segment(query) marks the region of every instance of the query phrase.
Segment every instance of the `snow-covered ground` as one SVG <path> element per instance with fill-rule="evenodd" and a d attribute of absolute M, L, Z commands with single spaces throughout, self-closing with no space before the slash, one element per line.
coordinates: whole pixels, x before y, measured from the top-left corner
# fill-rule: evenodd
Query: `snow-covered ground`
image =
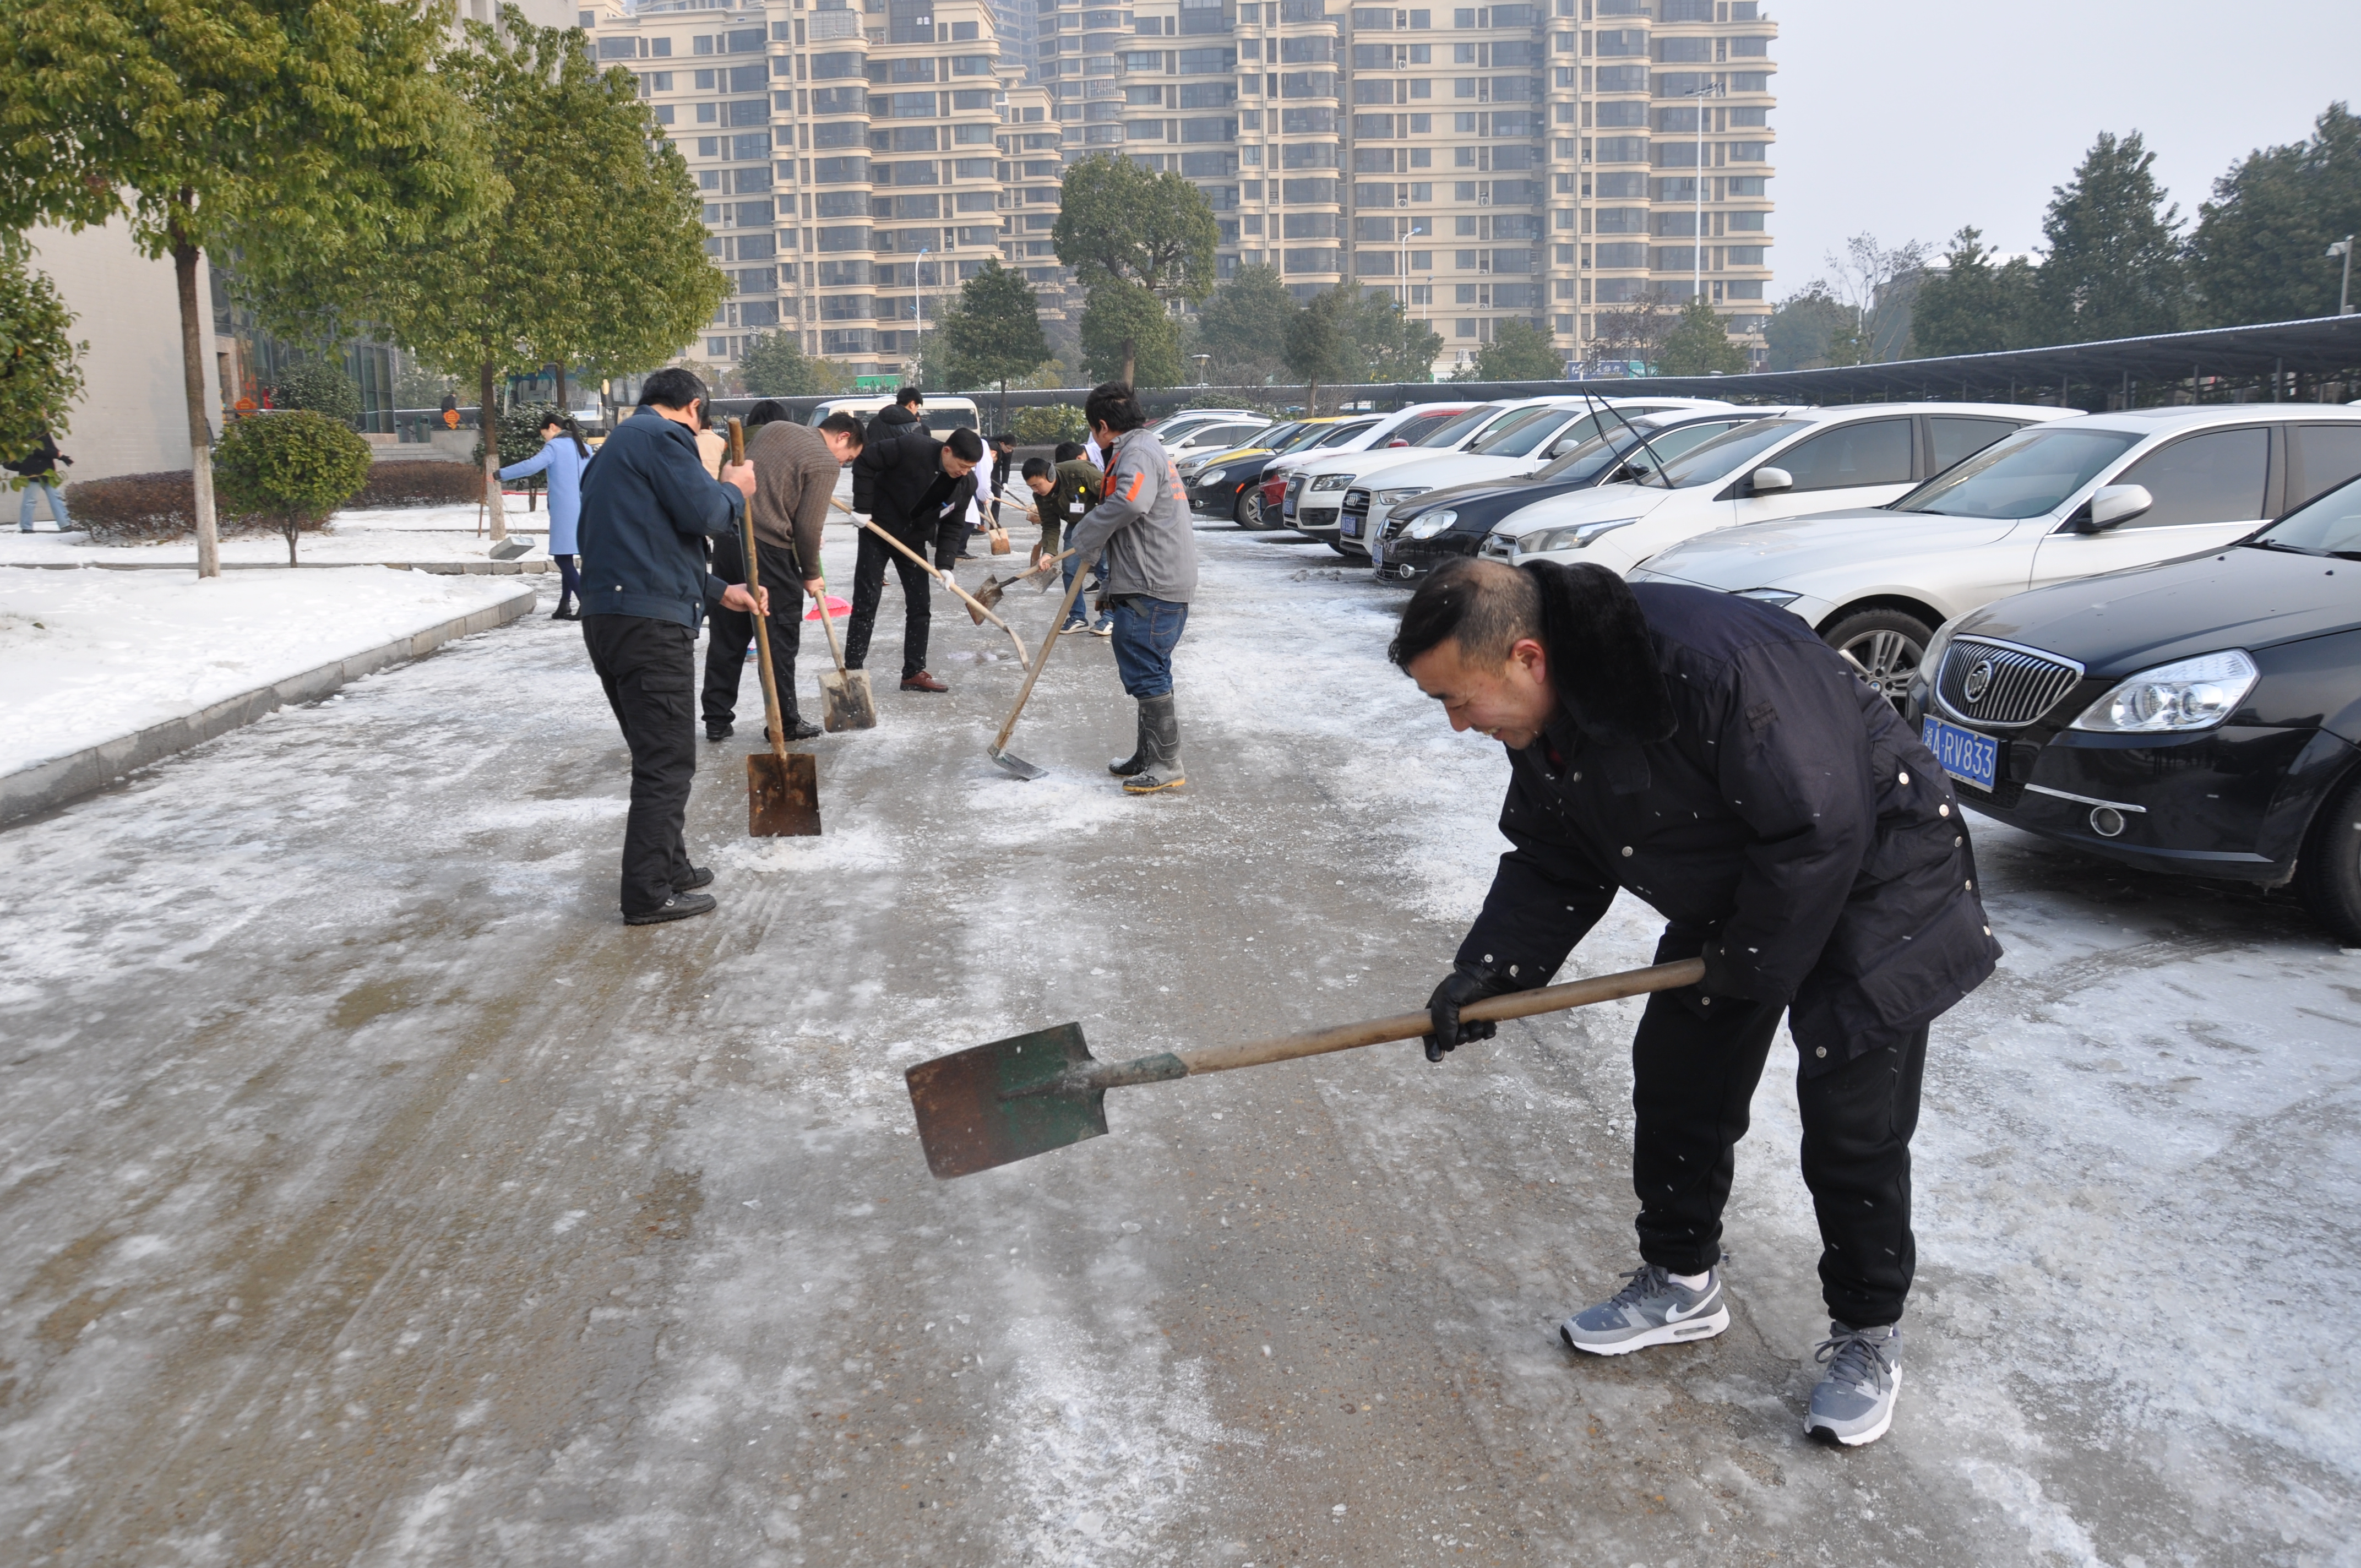
<path fill-rule="evenodd" d="M 9 772 L 120 737 L 498 604 L 520 591 L 516 576 L 438 575 L 359 566 L 320 572 L 232 572 L 206 583 L 179 572 L 0 570 L 0 773 Z"/>
<path fill-rule="evenodd" d="M 1203 589 L 1177 658 L 1191 786 L 1178 797 L 1125 800 L 1102 768 L 1131 734 L 1104 641 L 1063 639 L 1014 743 L 1052 774 L 1019 784 L 982 755 L 1019 678 L 996 634 L 937 607 L 938 697 L 895 691 L 895 587 L 879 628 L 880 728 L 817 740 L 825 836 L 750 841 L 739 743 L 705 748 L 688 833 L 723 907 L 683 926 L 627 930 L 612 908 L 627 764 L 574 628 L 535 617 L 223 740 L 0 840 L 11 885 L 70 891 L 1 907 L 0 1355 L 0 1538 L 57 1563 L 630 1565 L 1511 1563 L 2323 1564 L 2360 1563 L 2361 1423 L 2349 1351 L 2361 1327 L 2361 957 L 2344 955 L 2282 897 L 2136 874 L 1977 825 L 2003 970 L 1936 1027 L 1916 1154 L 1919 1263 L 1900 1418 L 1873 1448 L 1820 1450 L 1798 1431 L 1823 1324 L 1789 1061 L 1773 1053 L 1729 1213 L 1730 1333 L 1607 1363 L 1565 1354 L 1550 1325 L 1631 1267 L 1629 1003 L 1520 1024 L 1433 1068 L 1409 1044 L 1111 1095 L 1112 1136 L 950 1184 L 926 1176 L 901 1073 L 936 1053 L 1072 1018 L 1105 1058 L 1391 1013 L 1425 996 L 1488 882 L 1504 764 L 1495 747 L 1455 735 L 1381 654 L 1400 598 L 1314 547 L 1205 530 Z M 1623 899 L 1569 966 L 1595 973 L 1646 962 L 1656 921 Z M 827 562 L 843 584 L 853 541 L 833 527 Z M 1014 595 L 1028 638 L 1055 602 Z"/>
<path fill-rule="evenodd" d="M 302 535 L 298 545 L 298 560 L 308 565 L 487 560 L 491 540 L 478 529 L 478 508 L 468 505 L 346 510 L 334 515 L 326 530 Z M 106 563 L 150 565 L 195 565 L 194 538 L 148 544 L 93 545 L 79 532 L 59 533 L 45 521 L 32 535 L 0 527 L 0 565 Z M 283 537 L 274 532 L 248 532 L 223 540 L 220 547 L 223 563 L 284 566 L 287 558 Z M 546 512 L 525 512 L 522 498 L 511 498 L 506 513 L 509 533 L 533 544 L 524 560 L 545 560 Z"/>

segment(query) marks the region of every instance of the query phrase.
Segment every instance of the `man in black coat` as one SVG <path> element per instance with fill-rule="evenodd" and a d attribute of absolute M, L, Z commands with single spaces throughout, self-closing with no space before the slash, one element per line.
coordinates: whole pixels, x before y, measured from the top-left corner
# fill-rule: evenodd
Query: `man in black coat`
<path fill-rule="evenodd" d="M 698 623 L 709 604 L 749 614 L 768 614 L 768 593 L 722 582 L 707 569 L 707 537 L 735 535 L 755 483 L 752 465 L 725 466 L 720 483 L 706 474 L 696 441 L 707 389 L 694 374 L 671 367 L 646 378 L 636 413 L 618 425 L 583 472 L 580 523 L 582 630 L 586 644 L 632 756 L 632 780 L 621 867 L 620 903 L 627 924 L 647 925 L 700 915 L 717 906 L 712 896 L 694 891 L 714 880 L 711 871 L 690 864 L 684 843 L 685 812 L 696 760 L 695 645 Z"/>
<path fill-rule="evenodd" d="M 1991 974 L 1999 953 L 1979 899 L 1964 821 L 1947 779 L 1895 713 L 1798 619 L 1751 600 L 1681 585 L 1626 583 L 1602 567 L 1467 560 L 1440 569 L 1408 605 L 1390 656 L 1444 707 L 1455 729 L 1487 732 L 1509 748 L 1511 776 L 1499 827 L 1511 844 L 1453 970 L 1431 998 L 1430 1060 L 1495 1026 L 1460 1022 L 1459 1009 L 1483 997 L 1544 985 L 1623 888 L 1667 916 L 1656 961 L 1703 957 L 1703 983 L 1650 998 L 1634 1040 L 1635 1182 L 1642 1263 L 1621 1292 L 1565 1320 L 1560 1334 L 1569 1347 L 1608 1355 L 1718 1334 L 1725 1329 L 1720 1220 L 1752 1096 L 1783 1011 L 1798 1048 L 1803 1169 L 1824 1235 L 1819 1271 L 1833 1321 L 1805 1430 L 1849 1445 L 1872 1442 L 1889 1427 L 1900 1376 L 1900 1318 L 1914 1269 L 1909 1153 L 1930 1022 Z"/>
<path fill-rule="evenodd" d="M 953 523 L 963 529 L 977 488 L 973 470 L 984 455 L 981 439 L 973 430 L 956 429 L 941 443 L 920 431 L 880 439 L 873 422 L 866 444 L 853 464 L 855 507 L 923 558 L 934 545 L 939 567 L 950 569 L 939 543 Z M 940 693 L 950 688 L 925 668 L 929 630 L 931 575 L 864 528 L 859 537 L 851 613 L 844 649 L 847 668 L 862 669 L 881 601 L 884 571 L 889 564 L 896 569 L 906 601 L 901 686 L 902 690 Z"/>

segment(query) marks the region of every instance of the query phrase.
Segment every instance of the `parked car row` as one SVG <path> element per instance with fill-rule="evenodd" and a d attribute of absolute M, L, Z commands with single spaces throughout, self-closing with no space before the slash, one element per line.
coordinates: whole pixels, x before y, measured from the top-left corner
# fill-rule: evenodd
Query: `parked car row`
<path fill-rule="evenodd" d="M 1798 614 L 1912 719 L 1966 801 L 2028 832 L 2149 870 L 2291 886 L 2343 942 L 2361 946 L 2361 406 L 2216 405 L 2085 415 L 2048 408 L 1937 402 L 1763 410 L 1696 400 L 1551 397 L 1290 422 L 1205 459 L 1190 491 L 1199 514 L 1312 538 L 1374 562 L 1379 580 L 1410 585 L 1452 557 L 1596 562 L 1636 580 L 1675 581 L 1748 597 Z"/>

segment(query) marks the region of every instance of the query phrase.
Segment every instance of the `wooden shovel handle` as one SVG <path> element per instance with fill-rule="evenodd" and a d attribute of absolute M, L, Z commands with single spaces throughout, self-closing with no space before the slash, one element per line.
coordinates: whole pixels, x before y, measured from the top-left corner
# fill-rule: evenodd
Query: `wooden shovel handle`
<path fill-rule="evenodd" d="M 1021 662 L 1029 663 L 1031 657 L 1018 635 L 1008 623 L 960 586 L 950 573 L 940 569 L 872 520 L 862 519 L 860 525 L 869 530 L 939 580 L 953 594 L 967 604 L 974 614 L 998 627 L 1012 639 Z"/>
<path fill-rule="evenodd" d="M 1051 624 L 1038 654 L 1033 660 L 1011 710 L 989 750 L 995 756 L 1005 747 L 1021 713 L 1071 611 L 1083 581 L 1084 574 L 1078 569 L 1066 591 L 1058 613 Z M 1044 565 L 1052 565 L 1064 559 L 1063 554 Z"/>
<path fill-rule="evenodd" d="M 786 754 L 781 712 L 767 632 L 768 616 L 762 612 L 757 546 L 750 508 L 741 520 L 748 591 L 757 598 L 754 623 L 760 655 L 760 672 L 773 752 L 781 762 L 783 778 Z M 733 418 L 730 422 L 734 426 L 739 422 Z"/>
<path fill-rule="evenodd" d="M 1433 1030 L 1428 1013 L 1422 1011 L 1319 1031 L 1235 1045 L 1186 1049 L 1172 1053 L 1191 1076 L 1330 1053 L 1374 1044 L 1422 1037 Z M 1496 1022 L 1565 1010 L 1573 1007 L 1697 984 L 1705 977 L 1702 959 L 1690 959 L 1489 998 L 1460 1009 L 1463 1020 Z M 1112 1064 L 1118 1069 L 1131 1064 Z"/>

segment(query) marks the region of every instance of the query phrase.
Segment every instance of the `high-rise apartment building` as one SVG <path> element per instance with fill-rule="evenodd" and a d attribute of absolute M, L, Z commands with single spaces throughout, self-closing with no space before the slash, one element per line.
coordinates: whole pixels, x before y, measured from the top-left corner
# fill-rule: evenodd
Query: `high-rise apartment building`
<path fill-rule="evenodd" d="M 1220 225 L 1219 273 L 1269 265 L 1300 299 L 1342 284 L 1389 291 L 1444 340 L 1439 371 L 1473 356 L 1511 317 L 1543 325 L 1570 359 L 1623 358 L 1632 307 L 1704 295 L 1758 356 L 1768 281 L 1773 27 L 1756 0 L 1562 0 L 1465 8 L 1335 6 L 1320 0 L 827 0 L 828 10 L 788 0 L 691 10 L 654 1 L 594 18 L 601 59 L 630 62 L 708 192 L 716 255 L 741 285 L 701 345 L 708 359 L 731 360 L 752 329 L 797 329 L 810 349 L 869 372 L 895 370 L 961 281 L 994 253 L 1028 272 L 1053 315 L 1075 306 L 1049 244 L 1063 165 L 1104 151 L 1182 175 L 1206 194 Z"/>

